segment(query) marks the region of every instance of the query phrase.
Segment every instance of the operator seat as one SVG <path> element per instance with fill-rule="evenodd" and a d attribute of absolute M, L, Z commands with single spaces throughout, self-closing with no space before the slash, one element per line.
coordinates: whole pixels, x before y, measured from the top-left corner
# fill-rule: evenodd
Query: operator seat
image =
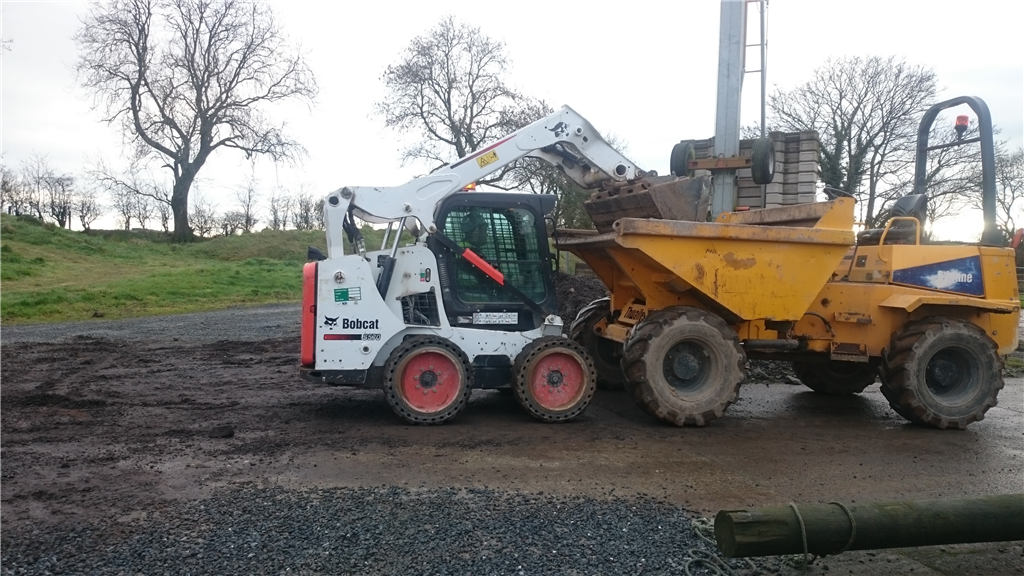
<path fill-rule="evenodd" d="M 901 197 L 894 205 L 891 212 L 891 217 L 915 217 L 923 228 L 926 221 L 928 196 L 924 194 L 911 194 Z M 916 235 L 915 225 L 909 221 L 901 220 L 893 223 L 886 237 L 886 244 L 897 243 L 912 242 Z M 882 236 L 884 228 L 863 230 L 857 236 L 858 244 L 877 244 Z"/>

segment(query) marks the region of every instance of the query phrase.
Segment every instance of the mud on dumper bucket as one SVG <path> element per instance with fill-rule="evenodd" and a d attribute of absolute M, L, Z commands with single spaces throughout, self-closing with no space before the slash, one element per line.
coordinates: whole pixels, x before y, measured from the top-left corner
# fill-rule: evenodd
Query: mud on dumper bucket
<path fill-rule="evenodd" d="M 689 221 L 706 221 L 711 197 L 711 180 L 708 175 L 694 178 L 681 178 L 674 176 L 646 178 L 634 183 L 595 193 L 583 204 L 599 232 L 606 233 L 613 231 L 613 222 L 622 218 L 644 218 Z"/>

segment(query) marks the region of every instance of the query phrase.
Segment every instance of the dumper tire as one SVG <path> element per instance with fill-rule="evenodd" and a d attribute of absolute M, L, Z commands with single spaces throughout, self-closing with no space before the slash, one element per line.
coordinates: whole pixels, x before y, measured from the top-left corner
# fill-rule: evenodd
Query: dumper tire
<path fill-rule="evenodd" d="M 614 341 L 603 338 L 594 331 L 596 324 L 604 319 L 610 319 L 611 306 L 609 298 L 605 297 L 592 302 L 580 310 L 570 327 L 569 338 L 582 345 L 588 352 L 594 363 L 597 375 L 597 388 L 607 390 L 617 390 L 622 389 L 625 378 L 621 365 L 622 345 Z"/>
<path fill-rule="evenodd" d="M 688 167 L 689 162 L 695 160 L 695 150 L 693 144 L 688 141 L 681 141 L 673 146 L 670 157 L 670 171 L 678 177 L 683 178 L 692 178 L 696 172 Z"/>
<path fill-rule="evenodd" d="M 859 393 L 869 386 L 875 383 L 878 376 L 878 362 L 856 362 L 828 360 L 820 362 L 806 362 L 794 361 L 791 366 L 797 378 L 806 386 L 815 392 L 831 395 L 851 395 Z"/>
<path fill-rule="evenodd" d="M 965 429 L 967 425 L 983 419 L 986 412 L 997 404 L 998 392 L 1005 386 L 1002 375 L 1003 363 L 996 343 L 979 327 L 960 319 L 936 316 L 913 322 L 894 335 L 884 358 L 882 393 L 896 412 L 913 423 L 944 429 L 950 428 Z"/>
<path fill-rule="evenodd" d="M 536 339 L 525 347 L 517 356 L 513 365 L 513 393 L 520 405 L 534 418 L 544 422 L 567 422 L 582 414 L 590 404 L 596 390 L 596 375 L 594 363 L 584 347 L 578 343 L 560 336 L 548 336 Z"/>
<path fill-rule="evenodd" d="M 384 367 L 383 388 L 386 400 L 396 415 L 410 423 L 424 425 L 437 425 L 452 419 L 466 406 L 473 384 L 473 372 L 467 356 L 458 346 L 444 338 L 426 335 L 417 335 L 405 339 L 390 355 Z"/>
<path fill-rule="evenodd" d="M 774 180 L 776 162 L 774 145 L 770 138 L 758 138 L 753 141 L 751 161 L 751 173 L 754 183 L 758 185 L 764 185 L 769 184 Z"/>
<path fill-rule="evenodd" d="M 713 419 L 722 416 L 728 407 L 737 400 L 739 387 L 744 377 L 745 353 L 736 334 L 723 319 L 707 311 L 696 308 L 679 306 L 656 311 L 635 326 L 625 344 L 623 366 L 626 377 L 626 388 L 639 406 L 653 416 L 676 426 L 703 426 Z"/>

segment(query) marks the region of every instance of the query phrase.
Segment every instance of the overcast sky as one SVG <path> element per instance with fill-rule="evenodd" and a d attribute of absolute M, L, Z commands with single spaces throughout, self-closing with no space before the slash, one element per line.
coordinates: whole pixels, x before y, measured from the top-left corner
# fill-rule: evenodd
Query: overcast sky
<path fill-rule="evenodd" d="M 538 2 L 509 0 L 496 2 L 274 2 L 274 7 L 289 37 L 304 49 L 321 88 L 314 107 L 292 106 L 279 110 L 277 118 L 287 122 L 289 133 L 310 152 L 299 167 L 277 166 L 264 159 L 254 169 L 265 196 L 274 185 L 295 192 L 303 188 L 319 196 L 344 185 L 396 185 L 426 171 L 424 166 L 400 166 L 400 138 L 373 114 L 373 103 L 383 98 L 382 71 L 400 58 L 404 46 L 448 13 L 481 28 L 484 33 L 505 42 L 513 63 L 510 82 L 526 94 L 544 99 L 555 108 L 568 103 L 604 133 L 614 134 L 628 145 L 627 154 L 642 168 L 667 173 L 670 147 L 683 138 L 707 138 L 714 134 L 719 10 L 719 0 Z M 768 83 L 787 89 L 806 81 L 829 57 L 892 55 L 935 69 L 943 98 L 975 94 L 986 100 L 1003 138 L 1014 147 L 1024 145 L 1024 53 L 1019 40 L 1022 9 L 1019 1 L 770 0 L 768 15 Z M 2 57 L 2 162 L 14 168 L 33 153 L 46 155 L 55 170 L 81 175 L 87 163 L 101 159 L 116 163 L 122 156 L 121 137 L 116 128 L 103 125 L 86 92 L 76 87 L 73 71 L 77 51 L 71 38 L 87 5 L 80 2 L 2 2 L 2 38 L 12 42 Z M 223 210 L 233 207 L 235 190 L 253 174 L 253 168 L 234 151 L 223 150 L 214 155 L 199 175 L 202 195 Z M 754 73 L 746 77 L 742 124 L 754 123 L 759 117 L 759 80 Z M 756 52 L 751 48 L 747 69 L 757 69 Z"/>

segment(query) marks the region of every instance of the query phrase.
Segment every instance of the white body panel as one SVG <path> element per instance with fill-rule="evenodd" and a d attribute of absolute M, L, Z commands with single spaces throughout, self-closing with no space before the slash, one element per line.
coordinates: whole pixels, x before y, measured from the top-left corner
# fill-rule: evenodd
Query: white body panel
<path fill-rule="evenodd" d="M 515 332 L 487 329 L 452 327 L 444 313 L 435 257 L 425 245 L 418 244 L 398 249 L 396 266 L 386 298 L 381 298 L 376 286 L 376 277 L 380 269 L 376 267 L 376 256 L 388 253 L 381 251 L 367 253 L 370 262 L 355 254 L 321 261 L 318 266 L 315 370 L 358 370 L 383 365 L 392 351 L 408 334 L 434 334 L 450 340 L 463 350 L 472 362 L 477 355 L 505 355 L 511 362 L 527 344 L 544 335 L 559 335 L 563 324 L 557 316 L 549 316 L 540 328 L 524 332 Z M 435 290 L 440 315 L 439 326 L 406 325 L 403 319 L 400 297 L 427 292 Z M 487 318 L 494 324 L 499 324 L 502 318 Z M 341 281 L 335 278 L 338 272 L 342 273 Z"/>

